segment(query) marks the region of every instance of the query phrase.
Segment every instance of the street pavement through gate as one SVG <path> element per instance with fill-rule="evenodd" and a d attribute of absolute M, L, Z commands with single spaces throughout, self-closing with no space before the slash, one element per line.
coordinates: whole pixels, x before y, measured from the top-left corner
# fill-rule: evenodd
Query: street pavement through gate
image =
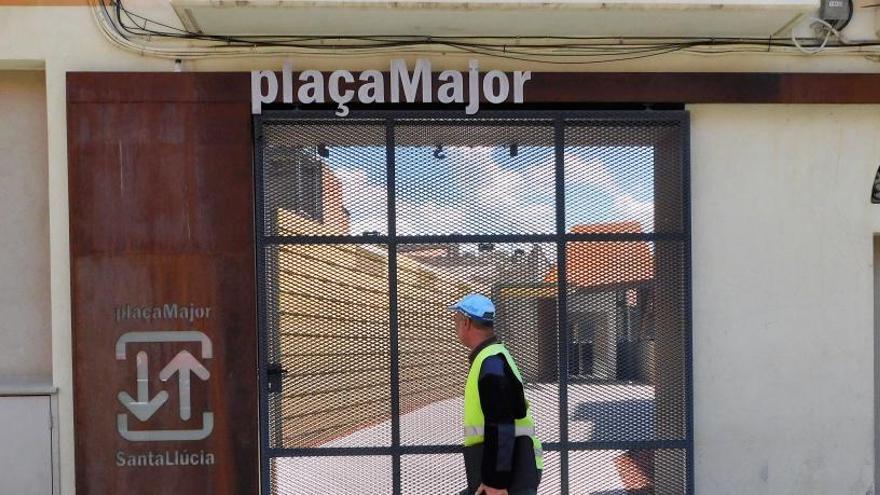
<path fill-rule="evenodd" d="M 646 385 L 616 384 L 569 384 L 570 407 L 569 440 L 576 441 L 651 440 L 654 420 L 654 388 Z M 390 458 L 378 456 L 345 457 L 346 469 L 338 469 L 339 458 L 328 456 L 276 459 L 276 473 L 279 493 L 287 495 L 386 495 L 391 492 L 392 476 Z M 404 455 L 401 462 L 402 490 L 404 494 L 433 495 L 458 494 L 465 486 L 464 465 L 460 454 Z M 459 397 L 434 403 L 400 416 L 402 445 L 459 445 L 462 441 L 462 422 L 463 399 Z M 625 495 L 629 492 L 616 462 L 626 452 L 619 450 L 591 451 L 588 456 L 578 452 L 570 452 L 569 470 L 575 474 L 569 477 L 569 492 L 578 495 Z M 533 407 L 539 437 L 545 442 L 559 441 L 558 385 L 551 383 L 528 386 L 526 394 Z M 366 445 L 387 445 L 392 423 L 388 420 L 324 444 L 319 447 L 362 447 Z M 539 494 L 548 495 L 560 493 L 559 452 L 545 451 L 545 467 Z M 644 438 L 632 438 L 633 426 L 644 428 Z M 407 432 L 419 432 L 418 443 L 407 442 Z M 430 432 L 432 436 L 425 439 L 424 432 Z M 291 480 L 301 480 L 302 485 Z"/>

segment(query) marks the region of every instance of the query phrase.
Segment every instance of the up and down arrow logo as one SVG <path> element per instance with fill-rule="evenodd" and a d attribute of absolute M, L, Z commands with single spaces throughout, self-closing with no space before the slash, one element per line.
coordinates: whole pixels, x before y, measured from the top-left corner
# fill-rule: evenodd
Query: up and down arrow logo
<path fill-rule="evenodd" d="M 136 354 L 136 397 L 132 397 L 128 391 L 120 391 L 117 397 L 126 410 L 141 422 L 147 422 L 170 399 L 167 391 L 161 390 L 154 396 L 150 396 L 149 385 L 150 381 L 148 353 L 142 350 Z M 203 381 L 209 380 L 211 374 L 201 361 L 186 350 L 181 350 L 159 373 L 159 379 L 163 382 L 167 382 L 176 374 L 178 379 L 179 415 L 181 420 L 188 421 L 192 418 L 191 392 L 192 392 L 192 375 Z M 117 414 L 117 430 L 122 437 L 131 441 L 192 441 L 204 439 L 210 435 L 213 429 L 213 413 L 205 410 L 202 414 L 202 427 L 197 429 L 154 429 L 134 430 L 129 427 L 129 415 L 125 413 Z M 204 333 L 197 331 L 156 331 L 154 332 L 128 332 L 119 337 L 116 344 L 116 359 L 122 361 L 127 360 L 126 347 L 128 343 L 174 343 L 195 342 L 201 344 L 201 359 L 212 359 L 213 351 L 211 341 Z"/>

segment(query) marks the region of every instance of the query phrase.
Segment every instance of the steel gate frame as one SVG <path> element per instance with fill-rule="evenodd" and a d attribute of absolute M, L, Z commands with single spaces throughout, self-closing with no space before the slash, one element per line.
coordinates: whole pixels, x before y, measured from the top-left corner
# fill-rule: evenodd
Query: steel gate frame
<path fill-rule="evenodd" d="M 411 110 L 358 110 L 346 118 L 337 117 L 333 110 L 268 110 L 253 116 L 254 152 L 255 224 L 259 358 L 260 494 L 271 495 L 270 460 L 281 457 L 382 455 L 392 457 L 393 495 L 401 494 L 401 456 L 415 454 L 446 454 L 463 452 L 463 447 L 456 445 L 401 445 L 397 287 L 397 244 L 442 243 L 519 242 L 552 243 L 556 246 L 557 286 L 557 326 L 559 333 L 558 366 L 559 380 L 559 442 L 544 442 L 544 451 L 560 452 L 560 485 L 562 494 L 568 494 L 569 451 L 642 449 L 646 450 L 675 449 L 684 451 L 686 460 L 685 484 L 688 495 L 694 493 L 693 359 L 692 348 L 692 277 L 690 153 L 690 114 L 683 110 L 598 110 L 556 111 L 518 110 L 482 111 L 475 115 L 466 115 L 463 111 Z M 367 244 L 388 246 L 389 334 L 391 382 L 391 445 L 378 447 L 326 447 L 274 448 L 270 446 L 269 413 L 270 373 L 281 374 L 280 365 L 269 362 L 269 346 L 266 299 L 266 247 L 286 244 Z M 567 317 L 566 242 L 575 241 L 679 241 L 683 246 L 685 361 L 685 438 L 681 440 L 599 441 L 569 441 L 568 436 L 568 362 L 570 338 Z M 396 202 L 395 125 L 398 120 L 417 119 L 424 125 L 448 125 L 449 120 L 460 122 L 469 120 L 487 125 L 518 126 L 553 122 L 555 172 L 555 234 L 507 234 L 397 235 Z M 387 235 L 264 235 L 263 127 L 266 122 L 318 122 L 343 126 L 363 120 L 383 121 L 385 128 L 385 138 Z M 678 233 L 602 234 L 584 234 L 566 233 L 564 157 L 566 124 L 569 120 L 594 122 L 609 121 L 632 123 L 669 123 L 677 125 L 680 136 L 682 176 L 682 231 Z M 498 122 L 479 122 L 495 118 Z"/>

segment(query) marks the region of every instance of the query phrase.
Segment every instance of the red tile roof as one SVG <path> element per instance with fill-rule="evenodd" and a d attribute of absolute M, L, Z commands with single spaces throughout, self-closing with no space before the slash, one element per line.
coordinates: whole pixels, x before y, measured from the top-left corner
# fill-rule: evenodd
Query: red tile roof
<path fill-rule="evenodd" d="M 651 280 L 654 276 L 654 258 L 648 241 L 624 242 L 603 242 L 572 242 L 567 245 L 567 267 L 566 271 L 569 285 L 584 287 L 627 284 Z M 599 233 L 603 234 L 616 233 L 642 233 L 639 222 L 614 222 L 610 223 L 575 225 L 570 232 L 584 234 Z M 557 278 L 557 271 L 554 265 L 545 278 L 545 282 L 555 282 Z"/>

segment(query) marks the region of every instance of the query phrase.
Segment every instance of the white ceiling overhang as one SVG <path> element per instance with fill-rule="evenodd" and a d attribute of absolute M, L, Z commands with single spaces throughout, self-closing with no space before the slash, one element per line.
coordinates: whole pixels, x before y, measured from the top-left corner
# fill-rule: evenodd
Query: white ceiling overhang
<path fill-rule="evenodd" d="M 473 2 L 453 0 L 414 1 L 262 0 L 171 0 L 171 4 L 185 26 L 190 30 L 213 35 L 248 36 L 288 35 L 345 36 L 471 36 L 532 37 L 536 36 L 627 37 L 769 37 L 780 33 L 801 17 L 818 10 L 818 0 L 558 0 L 550 2 L 532 2 L 496 0 Z"/>

